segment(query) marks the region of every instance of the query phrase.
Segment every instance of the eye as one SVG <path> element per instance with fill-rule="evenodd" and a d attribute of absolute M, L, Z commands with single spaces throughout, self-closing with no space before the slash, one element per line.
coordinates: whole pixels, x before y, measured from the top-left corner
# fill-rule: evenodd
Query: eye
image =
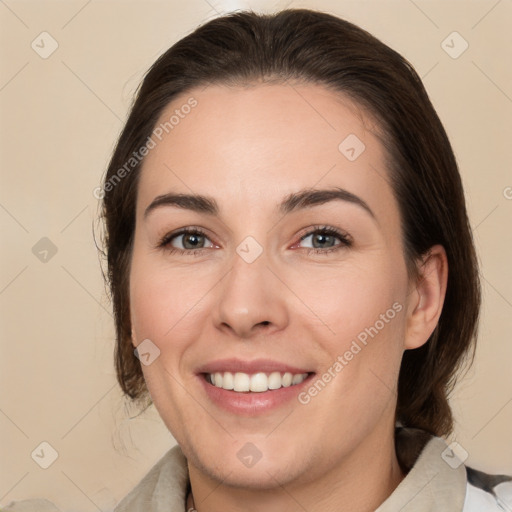
<path fill-rule="evenodd" d="M 314 229 L 301 236 L 300 241 L 295 247 L 305 242 L 310 246 L 300 246 L 307 249 L 308 254 L 312 252 L 317 253 L 323 253 L 323 254 L 339 250 L 345 247 L 350 247 L 352 244 L 352 239 L 348 234 L 344 233 L 337 229 L 329 226 L 315 226 Z"/>
<path fill-rule="evenodd" d="M 200 228 L 188 227 L 179 230 L 179 231 L 165 235 L 159 242 L 158 247 L 163 248 L 171 253 L 178 252 L 183 253 L 188 252 L 195 254 L 203 249 L 210 248 L 215 246 L 207 237 L 205 233 Z"/>
<path fill-rule="evenodd" d="M 301 236 L 300 241 L 291 248 L 301 247 L 305 249 L 308 254 L 312 252 L 319 254 L 324 254 L 352 246 L 352 238 L 347 234 L 335 228 L 328 226 L 314 226 L 314 228 Z M 158 247 L 163 249 L 171 253 L 187 253 L 193 255 L 199 254 L 205 249 L 217 247 L 214 243 L 210 241 L 206 234 L 202 229 L 194 227 L 187 227 L 175 232 L 167 234 L 158 242 Z M 308 243 L 310 247 L 302 245 L 304 243 Z"/>

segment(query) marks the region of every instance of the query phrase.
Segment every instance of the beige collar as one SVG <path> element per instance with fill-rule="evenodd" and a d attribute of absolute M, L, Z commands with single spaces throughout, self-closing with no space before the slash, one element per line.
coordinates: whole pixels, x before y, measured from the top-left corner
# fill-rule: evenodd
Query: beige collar
<path fill-rule="evenodd" d="M 399 458 L 410 470 L 406 476 L 395 490 L 388 498 L 375 512 L 461 512 L 463 509 L 466 491 L 466 467 L 461 463 L 457 467 L 448 456 L 453 454 L 441 438 L 430 436 L 419 429 L 399 429 L 396 436 L 397 452 Z M 446 459 L 453 463 L 452 467 L 442 457 L 443 452 Z"/>

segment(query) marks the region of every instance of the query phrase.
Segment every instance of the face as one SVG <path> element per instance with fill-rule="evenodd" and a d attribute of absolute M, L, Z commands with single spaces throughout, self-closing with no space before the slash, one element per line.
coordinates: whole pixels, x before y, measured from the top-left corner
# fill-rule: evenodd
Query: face
<path fill-rule="evenodd" d="M 409 283 L 403 253 L 398 206 L 388 181 L 384 151 L 372 119 L 344 97 L 316 85 L 258 85 L 236 89 L 219 85 L 191 91 L 174 100 L 164 112 L 157 126 L 179 111 L 179 121 L 153 139 L 157 143 L 145 158 L 138 188 L 135 234 L 130 275 L 130 298 L 134 346 L 145 340 L 147 356 L 142 368 L 151 397 L 161 416 L 195 470 L 234 486 L 265 488 L 311 479 L 360 453 L 377 453 L 383 439 L 392 436 L 398 374 L 406 336 Z"/>

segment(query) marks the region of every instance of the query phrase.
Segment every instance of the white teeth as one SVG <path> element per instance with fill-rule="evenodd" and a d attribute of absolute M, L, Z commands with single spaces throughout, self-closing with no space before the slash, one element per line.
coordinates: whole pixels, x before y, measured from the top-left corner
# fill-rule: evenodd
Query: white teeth
<path fill-rule="evenodd" d="M 273 372 L 269 375 L 268 380 L 268 388 L 272 390 L 281 388 L 281 380 L 282 382 L 281 374 L 278 372 Z"/>
<path fill-rule="evenodd" d="M 283 387 L 287 387 L 291 386 L 293 378 L 293 375 L 290 373 L 288 372 L 284 374 L 282 378 L 282 385 Z"/>
<path fill-rule="evenodd" d="M 236 372 L 234 376 L 234 391 L 241 392 L 246 392 L 250 390 L 250 378 L 248 374 Z M 219 387 L 223 387 L 221 386 L 216 386 Z"/>
<path fill-rule="evenodd" d="M 302 375 L 298 374 L 300 375 L 293 375 L 293 376 L 292 380 L 291 385 L 295 385 L 301 383 L 304 379 L 303 380 Z"/>
<path fill-rule="evenodd" d="M 259 372 L 251 375 L 241 372 L 232 373 L 230 372 L 217 372 L 215 373 L 206 375 L 207 381 L 217 387 L 238 392 L 264 392 L 270 390 L 274 390 L 299 384 L 303 382 L 307 377 L 309 373 L 298 374 L 274 372 L 267 374 L 263 372 Z"/>
<path fill-rule="evenodd" d="M 255 392 L 263 392 L 268 390 L 268 379 L 265 373 L 258 373 L 251 376 L 250 381 L 250 391 Z"/>
<path fill-rule="evenodd" d="M 222 387 L 227 390 L 233 390 L 234 388 L 234 377 L 232 373 L 230 372 L 226 372 L 223 374 L 223 378 Z"/>

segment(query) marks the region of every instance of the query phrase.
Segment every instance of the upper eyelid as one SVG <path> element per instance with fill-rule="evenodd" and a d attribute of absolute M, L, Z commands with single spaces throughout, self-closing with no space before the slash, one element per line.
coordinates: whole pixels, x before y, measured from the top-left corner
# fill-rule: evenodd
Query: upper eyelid
<path fill-rule="evenodd" d="M 199 234 L 214 243 L 210 238 L 206 232 L 202 228 L 194 227 L 189 227 L 187 226 L 174 231 L 169 233 L 164 234 L 160 239 L 159 245 L 162 244 L 169 244 L 173 239 L 190 234 Z"/>
<path fill-rule="evenodd" d="M 324 232 L 322 231 L 332 232 L 332 234 L 340 237 L 345 238 L 351 239 L 352 237 L 345 231 L 339 228 L 335 228 L 334 226 L 326 225 L 317 225 L 301 230 L 301 235 L 298 236 L 302 239 L 305 237 L 317 232 Z"/>

